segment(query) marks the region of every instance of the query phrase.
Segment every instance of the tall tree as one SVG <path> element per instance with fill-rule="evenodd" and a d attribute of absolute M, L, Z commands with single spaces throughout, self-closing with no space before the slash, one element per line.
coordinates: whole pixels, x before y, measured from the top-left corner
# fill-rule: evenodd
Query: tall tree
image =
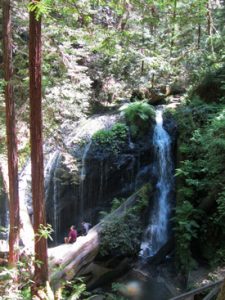
<path fill-rule="evenodd" d="M 38 12 L 38 5 L 30 8 L 29 41 L 29 64 L 30 86 L 30 122 L 31 144 L 32 186 L 32 193 L 34 217 L 35 247 L 35 257 L 34 294 L 40 286 L 45 286 L 48 276 L 47 251 L 47 241 L 45 237 L 41 235 L 41 226 L 46 226 L 45 206 L 44 197 L 44 183 L 43 160 L 42 124 L 42 108 L 41 63 L 41 16 L 37 20 Z M 38 1 L 34 3 L 40 2 Z"/>
<path fill-rule="evenodd" d="M 20 222 L 19 213 L 19 204 L 18 181 L 18 160 L 17 147 L 15 119 L 15 113 L 13 95 L 13 91 L 12 78 L 13 74 L 12 53 L 12 40 L 11 9 L 11 5 L 10 0 L 3 0 L 3 35 L 4 69 L 4 78 L 6 82 L 5 87 L 6 120 L 6 126 L 8 158 L 8 166 L 9 188 L 9 202 L 10 222 L 9 245 L 9 263 L 11 266 L 15 266 L 18 260 L 19 256 L 19 227 Z"/>

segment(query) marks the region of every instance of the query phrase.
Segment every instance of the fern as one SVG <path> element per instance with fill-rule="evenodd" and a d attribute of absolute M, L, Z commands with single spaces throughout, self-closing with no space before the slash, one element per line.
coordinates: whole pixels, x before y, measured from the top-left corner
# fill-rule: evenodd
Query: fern
<path fill-rule="evenodd" d="M 133 137 L 144 134 L 150 127 L 153 122 L 155 116 L 155 112 L 153 107 L 147 103 L 145 102 L 135 101 L 137 102 L 135 102 L 131 104 L 123 110 L 127 124 L 130 126 L 131 133 Z"/>
<path fill-rule="evenodd" d="M 36 20 L 39 20 L 43 15 L 45 16 L 49 15 L 50 12 L 52 8 L 53 0 L 44 0 L 38 1 L 34 0 L 28 4 L 28 11 L 31 12 L 35 12 Z"/>

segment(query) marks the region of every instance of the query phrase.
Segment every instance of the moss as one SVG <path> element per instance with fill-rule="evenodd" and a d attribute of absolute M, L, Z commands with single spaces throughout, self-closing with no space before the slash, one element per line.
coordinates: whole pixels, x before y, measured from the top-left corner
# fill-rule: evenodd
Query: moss
<path fill-rule="evenodd" d="M 100 152 L 117 155 L 123 150 L 127 143 L 128 139 L 128 127 L 124 124 L 120 123 L 116 123 L 112 128 L 107 130 L 105 129 L 100 130 L 93 135 L 92 139 L 94 147 Z"/>
<path fill-rule="evenodd" d="M 125 215 L 116 217 L 112 220 L 104 222 L 104 226 L 100 236 L 100 255 L 105 256 L 109 255 L 116 256 L 134 256 L 139 252 L 144 223 L 143 213 L 148 206 L 150 194 L 152 190 L 151 184 L 145 184 L 139 191 L 136 195 L 137 199 L 135 205 L 127 210 Z"/>
<path fill-rule="evenodd" d="M 151 127 L 154 122 L 155 114 L 154 108 L 146 102 L 137 101 L 133 103 L 132 103 L 127 107 L 124 109 L 124 113 L 127 125 L 131 128 L 130 129 L 132 137 L 137 137 L 145 134 Z"/>
<path fill-rule="evenodd" d="M 111 221 L 105 222 L 104 227 L 101 233 L 100 238 L 100 255 L 105 256 L 132 256 L 139 251 L 140 240 L 142 232 L 140 224 L 140 218 L 132 214 L 127 214 L 121 217 L 116 217 Z"/>

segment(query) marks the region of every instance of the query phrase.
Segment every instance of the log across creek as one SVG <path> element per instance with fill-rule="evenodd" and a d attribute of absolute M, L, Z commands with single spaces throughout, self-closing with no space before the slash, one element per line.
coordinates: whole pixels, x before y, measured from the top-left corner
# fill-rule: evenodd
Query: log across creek
<path fill-rule="evenodd" d="M 66 244 L 60 245 L 56 247 L 48 249 L 49 266 L 50 276 L 50 282 L 53 287 L 58 285 L 58 282 L 64 280 L 70 280 L 76 276 L 80 275 L 83 268 L 92 262 L 98 253 L 99 249 L 99 226 L 92 228 L 86 236 L 78 237 L 76 242 L 73 244 Z"/>
<path fill-rule="evenodd" d="M 70 280 L 76 276 L 82 275 L 82 271 L 90 264 L 91 264 L 97 255 L 99 251 L 100 243 L 100 233 L 104 226 L 104 222 L 109 222 L 115 218 L 122 216 L 126 213 L 128 209 L 135 205 L 135 204 L 139 199 L 139 191 L 126 200 L 121 206 L 107 216 L 99 223 L 90 230 L 86 236 L 77 237 L 77 241 L 73 244 L 63 244 L 53 248 L 48 248 L 50 283 L 52 287 L 56 287 L 60 281 L 65 280 Z"/>

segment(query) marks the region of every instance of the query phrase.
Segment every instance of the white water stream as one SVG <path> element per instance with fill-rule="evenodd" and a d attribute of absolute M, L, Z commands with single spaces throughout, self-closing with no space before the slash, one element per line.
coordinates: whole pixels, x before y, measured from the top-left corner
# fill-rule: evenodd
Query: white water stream
<path fill-rule="evenodd" d="M 142 244 L 141 245 L 141 252 L 140 254 L 142 258 L 146 258 L 152 256 L 167 242 L 169 233 L 168 226 L 169 228 L 169 220 L 171 208 L 169 202 L 169 197 L 173 187 L 173 162 L 171 154 L 171 141 L 170 137 L 167 132 L 163 127 L 163 114 L 162 110 L 156 110 L 156 123 L 154 131 L 153 139 L 155 156 L 155 163 L 157 170 L 158 178 L 156 186 L 156 190 L 153 207 L 149 220 L 149 224 L 145 232 Z"/>
<path fill-rule="evenodd" d="M 86 158 L 92 143 L 92 140 L 90 140 L 86 145 L 83 153 L 82 160 L 81 168 L 80 181 L 80 215 L 83 216 L 84 214 L 84 190 L 85 186 L 86 170 Z"/>

